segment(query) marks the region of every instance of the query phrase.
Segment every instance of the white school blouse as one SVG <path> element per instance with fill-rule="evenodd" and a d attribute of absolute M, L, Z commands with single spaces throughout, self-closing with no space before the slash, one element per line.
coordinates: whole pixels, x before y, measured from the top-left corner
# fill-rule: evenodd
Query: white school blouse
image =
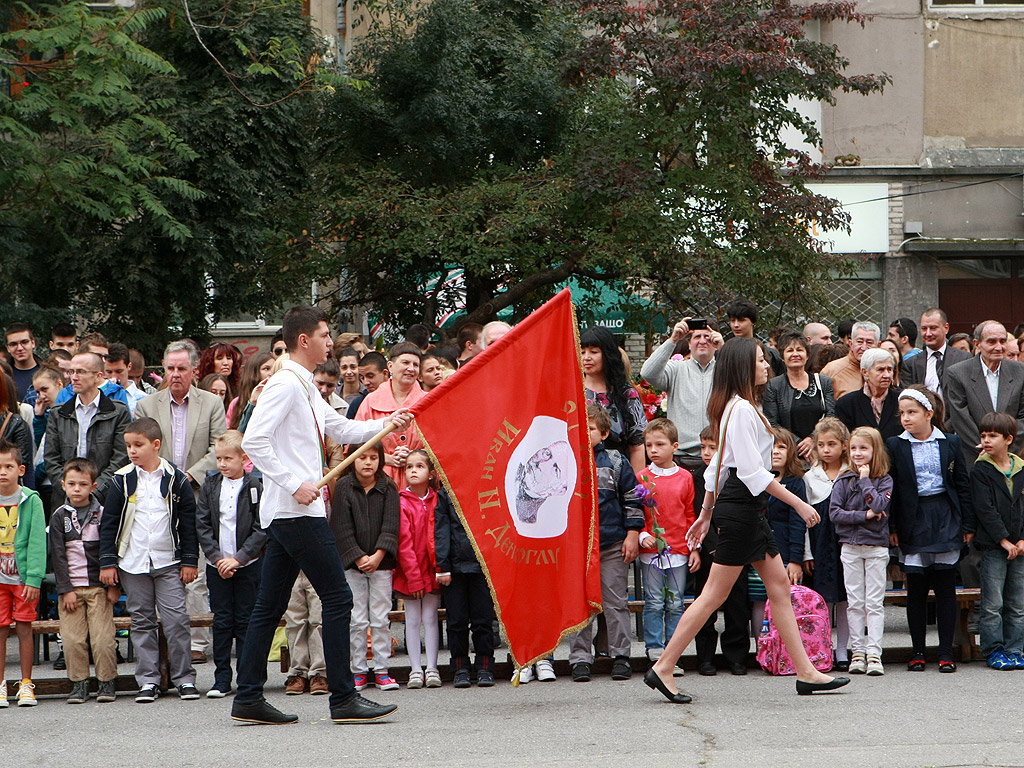
<path fill-rule="evenodd" d="M 754 497 L 760 495 L 776 477 L 771 471 L 771 457 L 775 438 L 762 421 L 759 410 L 747 400 L 735 394 L 726 405 L 719 434 L 719 451 L 714 454 L 704 474 L 705 489 L 715 488 L 716 495 L 720 493 L 728 477 L 728 469 L 736 468 L 738 478 Z"/>

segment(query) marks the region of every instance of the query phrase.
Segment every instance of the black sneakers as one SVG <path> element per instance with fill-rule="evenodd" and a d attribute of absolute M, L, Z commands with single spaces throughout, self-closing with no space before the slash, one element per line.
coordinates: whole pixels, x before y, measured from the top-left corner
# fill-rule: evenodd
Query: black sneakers
<path fill-rule="evenodd" d="M 261 698 L 253 702 L 247 702 L 236 699 L 232 702 L 231 716 L 233 720 L 249 723 L 273 725 L 295 723 L 298 719 L 297 715 L 284 714 L 270 704 L 265 699 Z"/>
<path fill-rule="evenodd" d="M 619 681 L 627 680 L 631 677 L 632 671 L 630 662 L 628 657 L 624 656 L 616 656 L 613 662 L 611 677 L 612 680 Z"/>
<path fill-rule="evenodd" d="M 340 706 L 331 709 L 331 720 L 335 723 L 357 723 L 374 721 L 386 717 L 396 711 L 398 707 L 394 704 L 382 705 L 373 702 L 356 693 L 353 698 Z"/>
<path fill-rule="evenodd" d="M 572 665 L 571 670 L 572 680 L 575 682 L 589 682 L 591 679 L 591 664 L 583 662 L 579 662 Z"/>
<path fill-rule="evenodd" d="M 83 704 L 87 702 L 89 695 L 88 680 L 73 682 L 72 691 L 65 701 L 69 704 Z"/>

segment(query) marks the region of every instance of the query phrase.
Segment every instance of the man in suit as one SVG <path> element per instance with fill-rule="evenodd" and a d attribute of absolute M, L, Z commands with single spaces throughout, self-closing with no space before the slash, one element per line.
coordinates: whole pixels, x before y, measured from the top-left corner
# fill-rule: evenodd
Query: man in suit
<path fill-rule="evenodd" d="M 968 468 L 972 468 L 977 457 L 980 439 L 979 424 L 988 412 L 1006 412 L 1017 420 L 1017 436 L 1012 450 L 1019 453 L 1024 433 L 1024 364 L 1004 359 L 1007 333 L 1004 327 L 996 321 L 984 321 L 975 326 L 974 337 L 975 357 L 947 368 L 945 387 L 946 421 L 948 427 L 959 437 Z M 980 586 L 980 552 L 974 548 L 958 565 L 965 588 Z"/>
<path fill-rule="evenodd" d="M 948 372 L 953 365 L 971 359 L 971 354 L 947 344 L 949 325 L 947 316 L 943 310 L 937 307 L 924 310 L 922 315 L 919 330 L 925 346 L 924 354 L 919 354 L 905 359 L 900 368 L 900 380 L 902 385 L 923 384 L 938 396 L 942 398 Z"/>
<path fill-rule="evenodd" d="M 947 425 L 960 437 L 968 466 L 972 467 L 978 455 L 979 427 L 982 418 L 989 412 L 1006 412 L 1018 421 L 1018 431 L 1013 450 L 1019 452 L 1024 434 L 1024 364 L 1004 359 L 1007 333 L 1004 327 L 996 321 L 983 321 L 974 330 L 974 344 L 978 354 L 975 358 L 955 364 L 947 369 L 945 399 Z"/>
<path fill-rule="evenodd" d="M 135 413 L 136 418 L 148 417 L 157 420 L 164 436 L 159 454 L 186 473 L 195 492 L 208 471 L 216 470 L 215 440 L 227 430 L 222 398 L 193 386 L 200 353 L 191 341 L 179 340 L 170 343 L 165 350 L 163 363 L 168 384 L 166 388 L 139 401 Z M 210 609 L 205 574 L 205 559 L 201 552 L 197 578 L 187 588 L 186 606 L 190 614 L 208 613 Z M 210 629 L 198 628 L 192 630 L 192 649 L 193 663 L 205 663 L 210 645 Z"/>

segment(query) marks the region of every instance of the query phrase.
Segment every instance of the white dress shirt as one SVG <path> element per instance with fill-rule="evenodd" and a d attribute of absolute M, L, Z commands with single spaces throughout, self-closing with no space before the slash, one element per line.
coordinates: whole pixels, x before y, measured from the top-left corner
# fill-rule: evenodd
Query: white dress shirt
<path fill-rule="evenodd" d="M 172 433 L 172 460 L 175 465 L 184 472 L 188 468 L 186 463 L 188 452 L 187 429 L 189 397 L 188 392 L 179 404 L 172 394 L 170 398 L 170 410 Z"/>
<path fill-rule="evenodd" d="M 276 519 L 300 517 L 327 517 L 323 499 L 320 495 L 309 505 L 301 505 L 291 496 L 303 482 L 317 482 L 324 474 L 318 430 L 341 445 L 364 442 L 383 428 L 385 420 L 360 421 L 348 420 L 329 407 L 313 384 L 313 373 L 291 360 L 283 362 L 281 370 L 270 378 L 260 395 L 243 439 L 243 450 L 264 476 L 265 488 L 260 508 L 261 527 L 266 528 Z"/>
<path fill-rule="evenodd" d="M 704 474 L 705 489 L 715 489 L 716 495 L 721 492 L 731 468 L 736 468 L 738 479 L 743 482 L 753 496 L 759 496 L 776 477 L 771 471 L 771 456 L 774 445 L 774 437 L 757 410 L 749 401 L 735 395 L 729 401 L 723 414 L 719 437 L 719 449 L 712 458 Z M 716 475 L 719 481 L 716 490 Z"/>
<path fill-rule="evenodd" d="M 87 434 L 91 423 L 98 411 L 99 395 L 97 392 L 97 396 L 88 404 L 83 404 L 80 396 L 76 396 L 75 412 L 78 425 L 78 440 L 76 452 L 77 457 L 82 458 L 87 458 L 88 454 L 87 441 Z"/>
<path fill-rule="evenodd" d="M 986 384 L 991 398 L 992 406 L 992 411 L 998 411 L 997 407 L 999 380 L 999 373 L 1001 366 L 1001 361 L 994 372 L 982 360 L 981 365 L 984 378 Z"/>
<path fill-rule="evenodd" d="M 944 344 L 939 350 L 926 349 L 927 356 L 926 361 L 925 383 L 926 388 L 936 394 L 941 394 L 941 383 L 937 371 L 937 365 L 936 352 L 940 352 L 945 365 L 948 344 Z"/>
<path fill-rule="evenodd" d="M 223 558 L 235 558 L 237 551 L 237 510 L 238 498 L 245 476 L 236 479 L 222 478 L 219 501 L 219 548 Z"/>
<path fill-rule="evenodd" d="M 162 497 L 160 487 L 164 474 L 164 467 L 162 462 L 160 467 L 149 473 L 136 466 L 137 479 L 135 515 L 132 522 L 128 546 L 119 562 L 120 569 L 132 574 L 145 574 L 180 562 L 174 556 L 174 544 L 171 532 L 171 517 L 166 498 Z"/>

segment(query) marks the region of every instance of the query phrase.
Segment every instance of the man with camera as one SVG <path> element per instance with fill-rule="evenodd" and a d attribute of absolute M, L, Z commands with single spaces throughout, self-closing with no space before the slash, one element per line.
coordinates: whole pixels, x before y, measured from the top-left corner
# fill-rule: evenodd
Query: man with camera
<path fill-rule="evenodd" d="M 708 425 L 707 404 L 712 385 L 716 348 L 721 345 L 721 334 L 714 331 L 706 318 L 693 318 L 687 317 L 676 324 L 669 339 L 657 348 L 641 368 L 641 376 L 654 387 L 667 393 L 666 410 L 668 418 L 676 425 L 679 436 L 679 446 L 676 453 L 676 463 L 693 471 L 703 471 L 704 464 L 700 455 L 700 432 Z M 690 358 L 685 360 L 671 360 L 678 343 L 689 335 Z"/>

